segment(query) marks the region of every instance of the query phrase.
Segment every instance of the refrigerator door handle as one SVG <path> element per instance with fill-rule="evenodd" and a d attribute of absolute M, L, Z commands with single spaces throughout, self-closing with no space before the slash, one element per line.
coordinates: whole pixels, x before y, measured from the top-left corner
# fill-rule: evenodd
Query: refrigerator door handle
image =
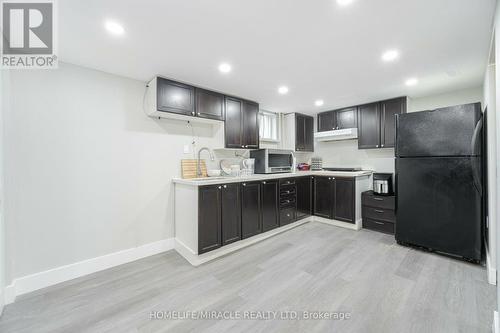
<path fill-rule="evenodd" d="M 472 137 L 471 144 L 471 153 L 472 151 L 471 162 L 472 174 L 475 186 L 478 192 L 482 195 L 482 184 L 480 175 L 480 171 L 478 168 L 478 160 L 481 161 L 481 156 L 479 149 L 481 149 L 477 144 L 480 137 L 483 124 L 483 117 L 481 117 L 477 123 Z"/>

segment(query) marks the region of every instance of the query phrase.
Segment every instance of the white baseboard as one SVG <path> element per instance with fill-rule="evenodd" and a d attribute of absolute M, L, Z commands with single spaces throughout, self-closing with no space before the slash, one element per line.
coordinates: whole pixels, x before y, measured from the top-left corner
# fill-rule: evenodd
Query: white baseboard
<path fill-rule="evenodd" d="M 360 230 L 362 226 L 362 221 L 361 219 L 357 220 L 354 224 L 337 220 L 334 220 L 320 217 L 316 216 L 312 216 L 313 221 L 331 225 L 339 227 L 341 227 L 354 230 Z"/>
<path fill-rule="evenodd" d="M 197 266 L 225 255 L 256 243 L 273 236 L 291 229 L 311 221 L 311 217 L 309 217 L 281 227 L 277 228 L 261 234 L 227 245 L 223 247 L 204 254 L 198 255 L 178 239 L 175 240 L 175 250 L 189 262 L 192 266 Z"/>
<path fill-rule="evenodd" d="M 17 278 L 8 286 L 5 289 L 4 301 L 6 305 L 14 302 L 17 296 L 73 279 L 110 268 L 134 261 L 143 258 L 170 250 L 174 249 L 174 238 L 163 240 L 120 251 L 102 256 L 59 267 L 30 275 Z"/>
<path fill-rule="evenodd" d="M 486 264 L 488 281 L 490 284 L 495 285 L 497 284 L 497 272 L 495 267 L 493 267 L 491 259 L 489 253 L 488 248 L 486 248 Z"/>
<path fill-rule="evenodd" d="M 498 311 L 494 311 L 494 318 L 492 327 L 493 333 L 500 333 L 499 328 L 499 318 Z"/>

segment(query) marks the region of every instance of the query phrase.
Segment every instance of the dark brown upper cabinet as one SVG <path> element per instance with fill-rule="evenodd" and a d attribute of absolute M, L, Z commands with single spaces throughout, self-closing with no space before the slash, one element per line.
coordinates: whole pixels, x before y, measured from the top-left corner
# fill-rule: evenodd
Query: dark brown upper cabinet
<path fill-rule="evenodd" d="M 406 98 L 402 97 L 381 102 L 381 142 L 380 147 L 384 148 L 395 147 L 395 115 L 405 113 L 407 112 L 406 102 Z"/>
<path fill-rule="evenodd" d="M 259 107 L 257 103 L 247 101 L 232 97 L 225 96 L 225 148 L 232 148 L 255 149 L 259 148 L 259 138 L 258 115 Z"/>
<path fill-rule="evenodd" d="M 357 107 L 349 107 L 351 108 L 347 108 L 335 111 L 336 118 L 336 129 L 356 128 L 357 126 Z"/>
<path fill-rule="evenodd" d="M 385 148 L 390 148 L 394 147 L 395 139 L 395 114 L 406 113 L 406 97 L 402 97 L 380 102 L 368 104 L 358 107 L 358 149 Z"/>
<path fill-rule="evenodd" d="M 333 212 L 333 218 L 338 220 L 351 223 L 355 223 L 355 182 L 353 178 L 340 178 L 336 177 L 334 184 L 334 192 L 335 202 Z"/>
<path fill-rule="evenodd" d="M 244 148 L 256 149 L 259 148 L 259 128 L 258 121 L 259 105 L 253 102 L 243 101 L 243 117 L 242 115 L 243 123 L 242 125 L 243 129 L 243 142 Z"/>
<path fill-rule="evenodd" d="M 358 107 L 358 148 L 361 149 L 375 148 L 379 148 L 380 134 L 380 107 L 379 103 L 372 103 L 364 105 Z"/>
<path fill-rule="evenodd" d="M 328 111 L 326 112 L 322 112 L 317 115 L 317 131 L 319 132 L 330 131 L 334 129 L 336 127 L 335 122 L 335 116 L 334 111 Z"/>
<path fill-rule="evenodd" d="M 195 116 L 195 88 L 192 86 L 177 82 L 158 77 L 157 80 L 157 107 L 158 111 L 175 113 L 192 116 Z"/>
<path fill-rule="evenodd" d="M 225 110 L 226 114 L 225 121 L 225 144 L 226 148 L 243 148 L 242 137 L 242 115 L 243 103 L 241 100 L 229 97 L 225 97 Z"/>
<path fill-rule="evenodd" d="M 214 250 L 222 246 L 221 227 L 221 185 L 215 185 L 213 186 L 204 186 L 199 188 L 198 195 L 198 244 L 198 254 L 200 254 Z"/>
<path fill-rule="evenodd" d="M 241 183 L 241 212 L 242 238 L 244 239 L 258 234 L 262 232 L 261 213 L 261 186 L 260 182 Z"/>
<path fill-rule="evenodd" d="M 318 128 L 318 132 L 328 131 L 341 129 L 352 128 L 357 128 L 357 107 L 350 107 L 347 108 L 319 113 L 317 121 Z"/>
<path fill-rule="evenodd" d="M 314 152 L 314 141 L 313 136 L 314 128 L 314 117 L 305 115 L 296 113 L 295 116 L 295 151 Z"/>
<path fill-rule="evenodd" d="M 195 91 L 196 111 L 196 115 L 199 117 L 218 120 L 224 120 L 224 95 L 219 93 L 199 88 L 196 88 Z"/>

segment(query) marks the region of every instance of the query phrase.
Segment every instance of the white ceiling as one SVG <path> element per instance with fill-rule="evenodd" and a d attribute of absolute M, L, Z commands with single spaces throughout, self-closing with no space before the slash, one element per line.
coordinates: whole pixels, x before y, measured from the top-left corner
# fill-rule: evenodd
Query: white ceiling
<path fill-rule="evenodd" d="M 60 60 L 145 81 L 157 74 L 258 101 L 264 109 L 285 112 L 293 111 L 313 113 L 323 110 L 404 95 L 416 97 L 481 85 L 488 58 L 490 30 L 494 9 L 494 0 L 355 0 L 350 6 L 340 7 L 335 0 L 126 0 L 59 0 L 59 50 Z M 118 37 L 109 35 L 104 28 L 105 19 L 114 19 L 125 27 L 125 35 Z M 400 58 L 391 64 L 380 61 L 383 51 L 393 48 L 400 50 Z M 217 68 L 221 61 L 229 62 L 234 69 L 227 75 L 220 74 Z M 410 77 L 418 77 L 419 85 L 412 87 L 405 86 L 404 81 Z M 291 89 L 287 96 L 278 95 L 277 87 L 285 84 Z M 319 108 L 314 106 L 315 99 L 323 99 L 325 104 Z"/>

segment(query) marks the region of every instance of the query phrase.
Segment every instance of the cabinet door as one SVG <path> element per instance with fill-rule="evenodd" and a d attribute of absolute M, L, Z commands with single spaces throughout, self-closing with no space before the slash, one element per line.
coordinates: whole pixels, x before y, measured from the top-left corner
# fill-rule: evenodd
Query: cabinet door
<path fill-rule="evenodd" d="M 259 108 L 258 104 L 244 101 L 243 104 L 242 114 L 243 124 L 243 142 L 244 148 L 248 148 L 255 149 L 259 148 L 259 137 L 258 116 Z"/>
<path fill-rule="evenodd" d="M 317 131 L 320 132 L 333 130 L 336 126 L 335 121 L 335 115 L 334 111 L 326 111 L 328 112 L 323 112 L 318 114 L 317 117 L 317 123 L 318 121 L 317 127 Z"/>
<path fill-rule="evenodd" d="M 195 115 L 194 106 L 195 98 L 194 87 L 173 81 L 161 78 L 157 78 L 157 107 L 158 111 L 168 112 L 194 116 Z"/>
<path fill-rule="evenodd" d="M 316 176 L 314 179 L 314 215 L 322 217 L 331 219 L 333 216 L 334 195 L 333 188 L 334 180 L 332 177 L 320 176 Z"/>
<path fill-rule="evenodd" d="M 312 213 L 312 186 L 313 176 L 308 176 L 306 177 L 300 177 L 296 179 L 296 188 L 297 194 L 296 192 L 297 208 L 297 220 L 311 215 Z"/>
<path fill-rule="evenodd" d="M 229 97 L 225 97 L 225 148 L 243 148 L 242 137 L 242 113 L 243 103 L 241 100 Z"/>
<path fill-rule="evenodd" d="M 224 120 L 224 95 L 214 92 L 198 88 L 197 87 L 195 92 L 196 106 L 196 115 L 199 117 L 212 119 L 219 120 Z"/>
<path fill-rule="evenodd" d="M 273 229 L 279 226 L 278 205 L 278 180 L 273 180 L 271 181 L 262 181 L 262 198 L 261 202 L 262 218 L 262 226 L 263 232 Z"/>
<path fill-rule="evenodd" d="M 310 152 L 314 152 L 314 118 L 311 116 L 304 116 L 305 120 L 305 130 L 304 151 Z"/>
<path fill-rule="evenodd" d="M 261 211 L 260 200 L 261 194 L 260 192 L 261 186 L 260 182 L 254 182 L 250 183 L 241 183 L 241 195 L 242 237 L 244 239 L 258 234 L 262 232 L 262 228 L 260 216 L 261 216 Z"/>
<path fill-rule="evenodd" d="M 351 223 L 355 223 L 355 183 L 354 179 L 350 178 L 340 178 L 336 177 L 334 184 L 334 195 L 335 199 L 334 212 L 334 219 Z"/>
<path fill-rule="evenodd" d="M 221 205 L 222 245 L 226 245 L 236 241 L 241 240 L 241 219 L 240 196 L 239 183 L 230 183 L 222 186 L 221 195 Z"/>
<path fill-rule="evenodd" d="M 221 247 L 221 185 L 216 185 L 214 186 L 204 186 L 199 188 L 198 197 L 198 255 Z"/>
<path fill-rule="evenodd" d="M 364 105 L 358 107 L 358 148 L 361 149 L 375 148 L 379 148 L 380 142 L 380 120 L 379 103 L 374 103 L 370 104 Z"/>
<path fill-rule="evenodd" d="M 406 98 L 405 97 L 384 101 L 380 103 L 381 107 L 381 142 L 380 147 L 385 148 L 394 147 L 395 141 L 395 115 L 397 114 L 406 113 Z"/>
<path fill-rule="evenodd" d="M 305 151 L 305 116 L 296 113 L 295 116 L 295 150 L 298 151 Z"/>
<path fill-rule="evenodd" d="M 352 108 L 348 108 L 336 111 L 336 129 L 355 128 L 357 127 L 357 107 L 350 107 Z"/>

